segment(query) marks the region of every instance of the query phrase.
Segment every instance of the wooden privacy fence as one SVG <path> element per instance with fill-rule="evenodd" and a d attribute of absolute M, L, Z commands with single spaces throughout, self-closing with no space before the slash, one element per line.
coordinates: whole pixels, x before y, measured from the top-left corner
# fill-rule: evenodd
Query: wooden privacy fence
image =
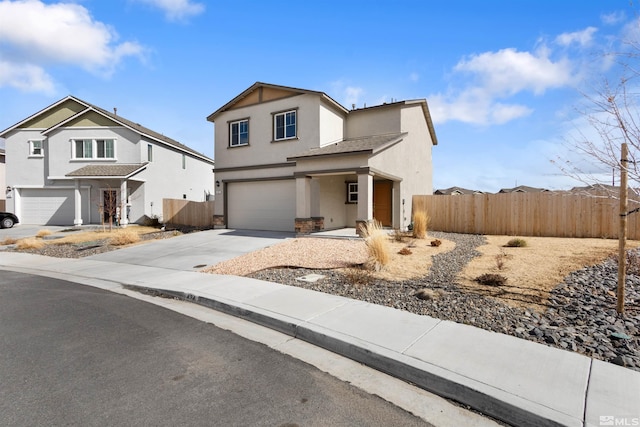
<path fill-rule="evenodd" d="M 163 199 L 163 222 L 169 224 L 175 224 L 192 226 L 197 227 L 213 227 L 214 205 L 214 201 L 198 202 L 179 199 Z"/>
<path fill-rule="evenodd" d="M 436 231 L 477 234 L 521 236 L 619 238 L 619 200 L 613 197 L 581 195 L 559 192 L 532 193 L 477 194 L 448 196 L 442 195 L 413 196 L 413 210 L 424 208 L 430 218 L 429 229 Z M 640 240 L 640 212 L 628 215 L 627 239 Z M 629 211 L 639 206 L 639 204 L 629 199 Z"/>

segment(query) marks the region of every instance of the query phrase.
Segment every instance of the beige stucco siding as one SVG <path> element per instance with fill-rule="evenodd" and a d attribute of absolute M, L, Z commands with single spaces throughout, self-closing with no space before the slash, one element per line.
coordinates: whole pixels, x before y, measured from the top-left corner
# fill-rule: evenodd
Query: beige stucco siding
<path fill-rule="evenodd" d="M 326 229 L 346 227 L 353 227 L 356 220 L 357 208 L 357 204 L 346 204 L 346 181 L 356 182 L 357 178 L 356 175 L 337 175 L 335 176 L 329 176 L 314 178 L 319 181 L 319 199 L 320 216 L 324 218 L 324 225 Z"/>
<path fill-rule="evenodd" d="M 217 164 L 224 165 L 225 168 L 278 163 L 285 162 L 287 158 L 310 148 L 319 146 L 319 106 L 320 102 L 317 96 L 309 95 L 299 95 L 247 107 L 237 108 L 220 114 L 215 121 L 215 157 Z M 297 139 L 293 139 L 273 142 L 273 113 L 279 112 L 297 109 Z M 229 147 L 229 122 L 249 118 L 249 146 Z"/>
<path fill-rule="evenodd" d="M 321 126 L 319 130 L 319 145 L 322 146 L 341 141 L 344 136 L 344 119 L 332 110 L 323 105 L 320 105 L 319 110 L 319 122 Z"/>
<path fill-rule="evenodd" d="M 372 109 L 351 111 L 347 122 L 346 131 L 346 137 L 351 138 L 400 132 L 401 126 L 401 119 L 400 108 L 396 105 L 376 107 Z"/>
<path fill-rule="evenodd" d="M 416 105 L 403 107 L 401 111 L 402 121 L 402 132 L 409 132 L 401 143 L 396 144 L 388 149 L 381 152 L 370 159 L 370 165 L 374 168 L 403 178 L 399 186 L 399 193 L 395 199 L 401 202 L 404 198 L 407 218 L 411 216 L 411 203 L 413 195 L 432 194 L 433 189 L 432 180 L 432 142 L 421 107 Z"/>

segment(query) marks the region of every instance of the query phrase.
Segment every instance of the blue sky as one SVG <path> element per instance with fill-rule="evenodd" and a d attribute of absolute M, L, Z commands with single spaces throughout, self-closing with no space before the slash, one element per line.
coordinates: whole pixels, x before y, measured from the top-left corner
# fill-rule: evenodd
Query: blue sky
<path fill-rule="evenodd" d="M 581 0 L 545 1 L 488 0 L 430 1 L 321 1 L 311 2 L 259 1 L 141 0 L 16 1 L 0 0 L 0 129 L 6 128 L 69 94 L 109 110 L 116 106 L 120 115 L 169 136 L 213 158 L 214 127 L 205 117 L 257 81 L 322 91 L 348 108 L 398 100 L 427 98 L 439 143 L 433 150 L 434 189 L 456 186 L 492 192 L 518 185 L 563 189 L 582 184 L 567 176 L 550 161 L 561 156 L 571 156 L 566 147 L 572 133 L 580 124 L 575 111 L 594 81 L 612 70 L 600 53 L 615 51 L 639 18 L 628 0 L 588 1 Z"/>

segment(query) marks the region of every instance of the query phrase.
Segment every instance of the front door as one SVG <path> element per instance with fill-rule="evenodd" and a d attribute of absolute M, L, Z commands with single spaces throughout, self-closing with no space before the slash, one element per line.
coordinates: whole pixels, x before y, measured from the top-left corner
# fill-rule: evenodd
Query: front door
<path fill-rule="evenodd" d="M 374 181 L 373 190 L 373 216 L 382 226 L 391 227 L 392 225 L 392 194 L 393 182 L 389 181 Z"/>

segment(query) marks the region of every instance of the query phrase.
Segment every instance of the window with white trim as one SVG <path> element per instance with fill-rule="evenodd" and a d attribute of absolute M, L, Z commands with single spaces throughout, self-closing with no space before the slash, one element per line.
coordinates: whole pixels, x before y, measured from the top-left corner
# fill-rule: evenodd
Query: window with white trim
<path fill-rule="evenodd" d="M 44 154 L 43 145 L 43 141 L 41 140 L 29 140 L 29 155 L 31 156 L 38 157 L 42 157 Z"/>
<path fill-rule="evenodd" d="M 346 203 L 357 203 L 358 201 L 358 183 L 356 182 L 347 182 L 347 199 Z"/>
<path fill-rule="evenodd" d="M 115 139 L 74 139 L 72 142 L 72 155 L 73 159 L 115 159 Z"/>
<path fill-rule="evenodd" d="M 243 120 L 236 121 L 234 122 L 230 122 L 229 135 L 230 135 L 229 146 L 232 147 L 244 145 L 249 145 L 249 122 L 248 118 Z"/>
<path fill-rule="evenodd" d="M 274 114 L 274 141 L 296 138 L 297 136 L 297 111 L 295 110 Z"/>
<path fill-rule="evenodd" d="M 150 144 L 148 144 L 147 147 L 147 158 L 148 162 L 152 162 L 153 160 L 153 146 Z"/>

